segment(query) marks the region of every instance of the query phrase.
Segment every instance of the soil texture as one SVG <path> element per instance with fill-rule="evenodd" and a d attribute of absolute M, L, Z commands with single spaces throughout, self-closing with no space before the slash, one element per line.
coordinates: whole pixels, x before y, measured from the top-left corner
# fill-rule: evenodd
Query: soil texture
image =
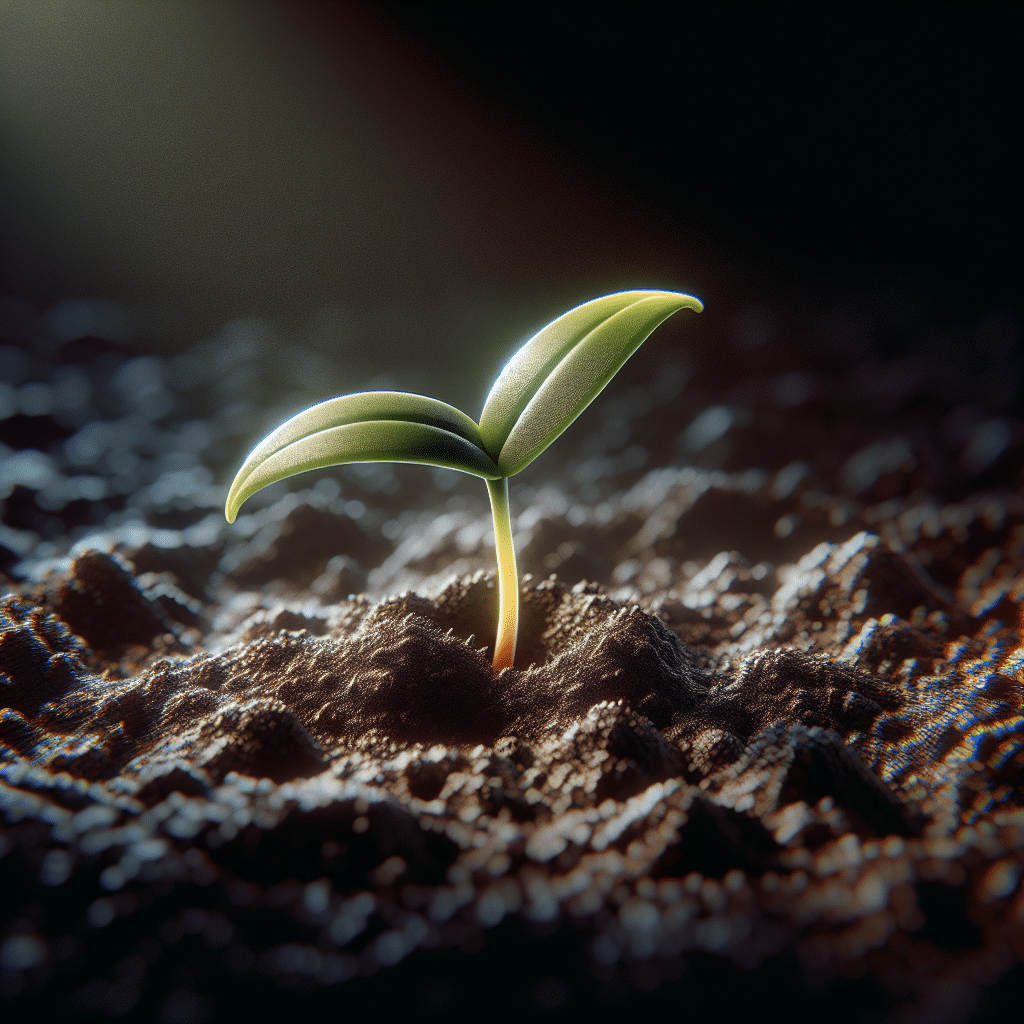
<path fill-rule="evenodd" d="M 0 993 L 13 1019 L 225 1022 L 263 1011 L 466 1017 L 576 1019 L 680 1007 L 732 1020 L 773 1004 L 842 1021 L 980 1022 L 1008 1012 L 1020 996 L 1024 947 L 1024 540 L 1018 328 L 998 316 L 945 341 L 909 339 L 899 358 L 798 334 L 767 346 L 761 310 L 749 310 L 712 353 L 671 353 L 624 376 L 511 492 L 523 575 L 521 637 L 515 666 L 496 676 L 489 665 L 497 602 L 485 490 L 418 467 L 352 467 L 269 488 L 229 528 L 220 514 L 227 480 L 246 444 L 279 347 L 245 326 L 179 356 L 140 355 L 94 337 L 6 357 L 10 412 L 2 422 L 4 595 L 0 601 L 0 866 L 4 895 Z"/>

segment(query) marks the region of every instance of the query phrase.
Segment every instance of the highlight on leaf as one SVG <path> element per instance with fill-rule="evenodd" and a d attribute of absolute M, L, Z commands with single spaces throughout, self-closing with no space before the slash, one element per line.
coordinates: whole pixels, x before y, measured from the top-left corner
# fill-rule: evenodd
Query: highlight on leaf
<path fill-rule="evenodd" d="M 625 291 L 597 298 L 566 312 L 527 341 L 502 369 L 485 402 L 479 425 L 458 409 L 432 398 L 401 392 L 365 392 L 329 399 L 297 414 L 273 431 L 247 457 L 231 485 L 224 510 L 231 523 L 246 499 L 267 485 L 305 471 L 354 462 L 383 461 L 417 463 L 454 469 L 482 478 L 487 483 L 493 517 L 499 573 L 499 620 L 492 664 L 496 673 L 513 666 L 518 624 L 518 583 L 506 481 L 539 456 L 580 414 L 606 386 L 629 357 L 664 320 L 681 309 L 703 310 L 700 300 L 681 293 L 658 291 Z"/>

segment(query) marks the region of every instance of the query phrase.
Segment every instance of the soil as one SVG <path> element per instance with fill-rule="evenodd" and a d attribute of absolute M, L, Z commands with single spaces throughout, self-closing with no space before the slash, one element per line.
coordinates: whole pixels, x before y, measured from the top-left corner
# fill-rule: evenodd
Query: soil
<path fill-rule="evenodd" d="M 352 467 L 269 488 L 228 528 L 221 515 L 225 484 L 248 442 L 277 345 L 244 328 L 178 356 L 141 355 L 95 337 L 6 357 L 11 409 L 0 425 L 5 597 L 0 602 L 0 799 L 7 818 L 0 837 L 4 902 L 0 986 L 8 1019 L 224 1022 L 263 1011 L 463 1017 L 578 1019 L 681 1007 L 731 1020 L 778 1004 L 796 1019 L 962 1022 L 1009 1018 L 1024 978 L 1024 643 L 1024 551 L 1018 326 L 1000 315 L 959 330 L 909 336 L 898 358 L 811 333 L 764 345 L 763 310 L 750 310 L 717 346 L 633 362 L 579 424 L 511 487 L 524 585 L 517 665 L 496 676 L 489 666 L 497 603 L 485 489 L 420 467 Z"/>

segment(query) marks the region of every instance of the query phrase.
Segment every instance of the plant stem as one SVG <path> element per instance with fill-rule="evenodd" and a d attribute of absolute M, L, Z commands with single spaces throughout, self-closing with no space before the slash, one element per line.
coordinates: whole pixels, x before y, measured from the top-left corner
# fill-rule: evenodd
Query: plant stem
<path fill-rule="evenodd" d="M 499 620 L 494 650 L 493 667 L 496 673 L 512 666 L 514 662 L 518 627 L 518 578 L 510 515 L 507 477 L 496 480 L 486 480 L 489 492 L 494 526 L 496 551 L 498 566 L 499 600 Z"/>

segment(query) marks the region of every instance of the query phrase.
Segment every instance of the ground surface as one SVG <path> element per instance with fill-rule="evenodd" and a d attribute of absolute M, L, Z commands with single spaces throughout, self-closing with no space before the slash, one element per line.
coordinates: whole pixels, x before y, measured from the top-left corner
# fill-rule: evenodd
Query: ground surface
<path fill-rule="evenodd" d="M 221 514 L 226 483 L 247 445 L 331 383 L 329 369 L 242 323 L 189 353 L 143 357 L 101 337 L 73 338 L 57 314 L 32 324 L 32 342 L 0 348 L 4 587 L 0 640 L 3 925 L 0 994 L 16 1018 L 226 1021 L 268 1007 L 366 1014 L 590 1016 L 682 1006 L 728 1018 L 773 1004 L 838 1020 L 985 1021 L 1019 1006 L 1024 950 L 1024 727 L 1022 723 L 1024 552 L 1018 327 L 1004 316 L 938 334 L 909 331 L 891 356 L 836 322 L 782 334 L 763 309 L 750 309 L 704 354 L 644 350 L 568 435 L 512 485 L 523 585 L 523 627 L 516 667 L 496 678 L 488 665 L 496 603 L 485 489 L 415 467 L 354 467 L 270 488 L 229 529 Z"/>

